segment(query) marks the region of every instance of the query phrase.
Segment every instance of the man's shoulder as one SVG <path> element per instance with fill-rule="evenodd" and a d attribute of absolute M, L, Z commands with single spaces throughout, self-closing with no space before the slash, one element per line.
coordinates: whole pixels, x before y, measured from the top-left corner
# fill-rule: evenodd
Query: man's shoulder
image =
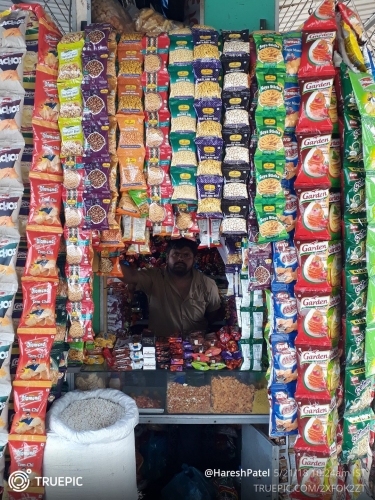
<path fill-rule="evenodd" d="M 211 289 L 215 287 L 217 287 L 216 283 L 214 280 L 203 273 L 201 271 L 195 270 L 195 271 L 202 281 L 206 287 L 207 289 Z"/>
<path fill-rule="evenodd" d="M 151 277 L 163 276 L 164 274 L 164 269 L 158 268 L 145 268 L 139 270 L 139 273 L 143 273 L 146 274 Z"/>

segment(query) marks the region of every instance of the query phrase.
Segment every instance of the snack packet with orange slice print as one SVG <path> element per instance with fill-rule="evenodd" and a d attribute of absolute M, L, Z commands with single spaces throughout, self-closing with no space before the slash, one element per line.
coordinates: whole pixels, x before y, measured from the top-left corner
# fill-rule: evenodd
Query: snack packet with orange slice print
<path fill-rule="evenodd" d="M 336 35 L 336 31 L 327 31 L 323 32 L 303 32 L 303 47 L 300 67 L 298 73 L 299 78 L 302 78 L 314 76 L 318 77 L 335 76 L 335 70 L 333 64 L 333 46 Z"/>
<path fill-rule="evenodd" d="M 332 133 L 333 126 L 329 114 L 333 81 L 333 77 L 318 76 L 312 76 L 300 78 L 299 82 L 301 98 L 301 107 L 300 114 L 296 129 L 296 134 L 327 134 Z"/>

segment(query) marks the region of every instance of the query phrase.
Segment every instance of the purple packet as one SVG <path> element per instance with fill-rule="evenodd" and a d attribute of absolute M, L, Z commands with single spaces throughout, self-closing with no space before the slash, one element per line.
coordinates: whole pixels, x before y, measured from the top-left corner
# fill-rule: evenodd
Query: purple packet
<path fill-rule="evenodd" d="M 194 368 L 193 367 L 191 362 L 186 361 L 184 364 L 185 368 L 190 369 Z"/>
<path fill-rule="evenodd" d="M 86 51 L 88 52 L 82 54 L 83 76 L 82 84 L 85 85 L 96 86 L 94 87 L 98 88 L 108 89 L 107 70 L 107 58 L 102 58 L 99 53 L 97 53 L 90 51 Z"/>
<path fill-rule="evenodd" d="M 190 342 L 188 341 L 183 341 L 183 348 L 186 350 L 191 350 L 192 348 L 192 346 Z"/>
<path fill-rule="evenodd" d="M 85 208 L 85 213 L 83 229 L 95 230 L 94 229 L 102 231 L 103 230 L 109 229 L 108 220 L 108 214 L 110 206 L 111 198 L 101 198 L 97 197 L 95 198 L 88 198 L 84 200 Z"/>
<path fill-rule="evenodd" d="M 212 81 L 217 82 L 219 78 L 221 70 L 221 64 L 219 60 L 213 59 L 208 60 L 197 60 L 192 62 L 195 81 L 196 84 L 202 81 Z"/>
<path fill-rule="evenodd" d="M 83 120 L 95 120 L 104 121 L 108 120 L 107 100 L 108 94 L 107 89 L 102 90 L 86 85 L 82 86 L 83 104 L 84 104 L 83 111 Z"/>
<path fill-rule="evenodd" d="M 109 36 L 111 32 L 111 25 L 107 23 L 96 23 L 86 27 L 84 31 L 85 43 L 83 49 L 83 53 L 93 51 L 100 52 L 108 54 L 108 42 Z"/>
<path fill-rule="evenodd" d="M 221 205 L 221 201 L 223 182 L 223 177 L 217 176 L 205 176 L 197 176 L 197 187 L 198 203 L 197 216 L 200 218 L 204 217 L 215 218 L 222 218 Z"/>
<path fill-rule="evenodd" d="M 223 152 L 223 146 L 224 142 L 221 138 L 213 137 L 197 137 L 195 140 L 199 162 L 206 160 L 212 160 L 221 161 Z"/>
<path fill-rule="evenodd" d="M 85 192 L 90 193 L 105 192 L 106 194 L 109 190 L 109 169 L 106 163 L 96 162 L 84 164 L 85 171 L 84 188 Z"/>
<path fill-rule="evenodd" d="M 213 29 L 196 27 L 198 28 L 192 28 L 193 43 L 195 47 L 196 46 L 204 44 L 209 44 L 217 46 L 218 45 L 219 35 L 217 31 Z"/>
<path fill-rule="evenodd" d="M 222 167 L 223 175 L 225 179 L 225 184 L 235 183 L 246 184 L 249 174 L 249 170 L 246 165 L 245 169 L 243 165 L 238 165 L 238 168 L 236 167 L 233 168 L 233 165 L 229 165 L 223 164 Z"/>
<path fill-rule="evenodd" d="M 222 55 L 221 60 L 224 74 L 235 72 L 241 72 L 246 74 L 249 72 L 250 62 L 250 54 L 235 54 L 233 55 Z"/>
<path fill-rule="evenodd" d="M 85 154 L 91 158 L 97 158 L 103 155 L 108 155 L 108 133 L 109 125 L 108 121 L 96 121 L 94 122 L 85 120 L 83 123 L 83 130 L 85 142 L 84 147 Z"/>
<path fill-rule="evenodd" d="M 254 245 L 252 255 L 249 254 L 248 262 L 249 284 L 248 291 L 258 290 L 262 290 L 269 289 L 271 284 L 272 266 L 272 253 L 267 254 L 263 250 L 259 250 L 259 255 L 257 251 L 256 245 Z"/>
<path fill-rule="evenodd" d="M 221 120 L 222 105 L 221 100 L 217 98 L 211 99 L 200 99 L 194 101 L 194 105 L 195 111 L 197 115 L 198 121 L 213 121 L 220 122 Z"/>

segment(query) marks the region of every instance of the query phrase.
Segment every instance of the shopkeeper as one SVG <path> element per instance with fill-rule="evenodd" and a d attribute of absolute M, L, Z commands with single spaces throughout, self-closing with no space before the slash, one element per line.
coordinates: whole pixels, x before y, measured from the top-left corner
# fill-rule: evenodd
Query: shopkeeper
<path fill-rule="evenodd" d="M 197 244 L 190 240 L 182 238 L 170 241 L 166 251 L 167 257 L 167 266 L 161 270 L 157 268 L 137 271 L 126 265 L 122 266 L 125 283 L 136 285 L 136 289 L 145 293 L 148 297 L 149 309 L 149 328 L 156 336 L 166 336 L 178 333 L 187 334 L 196 331 L 207 331 L 210 325 L 216 321 L 223 319 L 223 312 L 217 286 L 215 282 L 194 268 L 195 259 L 197 254 Z"/>

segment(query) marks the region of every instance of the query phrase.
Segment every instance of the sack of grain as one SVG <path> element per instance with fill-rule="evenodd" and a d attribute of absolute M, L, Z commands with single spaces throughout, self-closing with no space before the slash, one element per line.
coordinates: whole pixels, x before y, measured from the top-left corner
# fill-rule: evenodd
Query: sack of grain
<path fill-rule="evenodd" d="M 47 441 L 44 456 L 43 475 L 48 478 L 62 477 L 80 478 L 81 487 L 74 484 L 62 487 L 50 486 L 46 484 L 46 500 L 65 500 L 69 498 L 78 498 L 82 500 L 102 500 L 106 498 L 113 500 L 137 500 L 135 449 L 134 438 L 134 428 L 138 423 L 139 418 L 137 406 L 133 400 L 120 391 L 109 389 L 98 389 L 91 391 L 72 391 L 54 403 L 47 415 Z"/>

